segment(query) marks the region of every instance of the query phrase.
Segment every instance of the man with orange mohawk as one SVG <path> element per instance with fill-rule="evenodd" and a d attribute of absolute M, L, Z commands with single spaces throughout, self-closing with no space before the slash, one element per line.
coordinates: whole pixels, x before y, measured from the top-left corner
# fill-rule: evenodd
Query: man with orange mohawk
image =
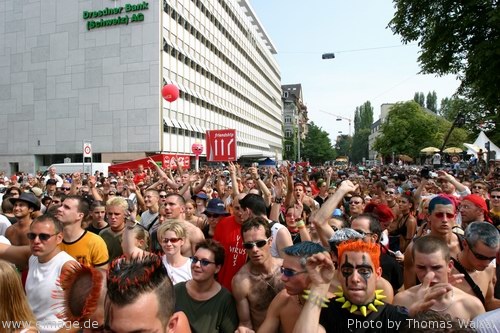
<path fill-rule="evenodd" d="M 382 272 L 379 264 L 380 248 L 377 244 L 356 240 L 340 244 L 338 248 L 341 286 L 333 299 L 327 299 L 328 289 L 334 274 L 334 268 L 331 260 L 327 253 L 319 253 L 308 258 L 306 268 L 312 282 L 311 287 L 303 296 L 306 300 L 304 307 L 294 328 L 294 333 L 325 332 L 392 332 L 399 331 L 405 325 L 410 314 L 415 314 L 431 307 L 434 303 L 433 299 L 447 292 L 447 288 L 428 288 L 421 299 L 415 300 L 415 304 L 408 310 L 404 308 L 385 303 L 383 291 L 375 289 Z"/>

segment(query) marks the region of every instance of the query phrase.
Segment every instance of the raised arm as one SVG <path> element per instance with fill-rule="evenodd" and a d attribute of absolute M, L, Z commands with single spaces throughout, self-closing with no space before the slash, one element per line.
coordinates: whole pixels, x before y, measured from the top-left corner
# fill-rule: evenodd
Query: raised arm
<path fill-rule="evenodd" d="M 328 221 L 332 215 L 333 211 L 337 208 L 339 204 L 347 193 L 356 191 L 359 185 L 354 185 L 350 180 L 345 180 L 339 186 L 334 194 L 326 200 L 314 216 L 313 221 L 316 227 L 318 234 L 322 233 L 323 237 L 330 239 L 334 232 L 332 228 L 329 226 Z"/>
<path fill-rule="evenodd" d="M 314 255 L 308 258 L 306 265 L 307 272 L 311 280 L 310 288 L 310 292 L 296 323 L 294 328 L 293 333 L 298 333 L 325 332 L 325 330 L 319 323 L 320 315 L 322 307 L 323 299 L 328 297 L 328 290 L 334 275 L 335 270 L 329 254 L 326 252 L 314 254 Z"/>
<path fill-rule="evenodd" d="M 238 181 L 237 183 L 236 167 L 234 163 L 232 162 L 228 162 L 229 167 L 230 177 L 232 185 L 232 197 L 233 199 L 237 197 L 240 193 L 239 190 Z"/>
<path fill-rule="evenodd" d="M 31 255 L 31 251 L 29 246 L 16 246 L 0 243 L 0 258 L 15 264 L 18 268 L 23 269 L 28 267 L 29 258 Z"/>

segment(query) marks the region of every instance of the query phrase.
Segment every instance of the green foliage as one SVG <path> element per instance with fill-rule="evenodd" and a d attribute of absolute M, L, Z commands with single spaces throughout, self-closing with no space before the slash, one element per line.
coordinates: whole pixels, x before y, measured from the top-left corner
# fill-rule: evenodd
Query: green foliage
<path fill-rule="evenodd" d="M 437 95 L 435 91 L 431 92 L 428 92 L 426 99 L 426 108 L 434 112 L 435 113 L 437 113 L 438 108 L 437 107 Z"/>
<path fill-rule="evenodd" d="M 352 139 L 352 160 L 354 163 L 358 163 L 362 161 L 363 157 L 368 158 L 369 147 L 368 138 L 371 132 L 371 126 L 373 122 L 373 108 L 368 100 L 361 106 L 356 108 L 354 120 L 355 126 L 355 133 Z"/>
<path fill-rule="evenodd" d="M 391 153 L 408 155 L 412 157 L 418 157 L 421 149 L 428 146 L 438 146 L 443 140 L 445 134 L 439 130 L 439 122 L 436 121 L 436 117 L 423 111 L 420 105 L 413 101 L 398 103 L 392 107 L 386 120 L 381 127 L 382 134 L 375 140 L 374 149 L 385 156 L 393 155 Z"/>
<path fill-rule="evenodd" d="M 341 135 L 337 137 L 336 145 L 335 148 L 338 156 L 346 156 L 351 157 L 352 139 L 352 137 L 348 135 Z"/>
<path fill-rule="evenodd" d="M 322 164 L 326 161 L 334 160 L 336 155 L 332 146 L 331 141 L 327 132 L 323 130 L 312 122 L 308 126 L 308 132 L 305 139 L 303 143 L 301 154 L 303 158 L 308 159 L 311 164 Z"/>
<path fill-rule="evenodd" d="M 423 92 L 416 92 L 414 96 L 413 100 L 421 106 L 424 107 L 425 105 L 425 96 Z"/>
<path fill-rule="evenodd" d="M 395 34 L 401 35 L 402 41 L 406 43 L 417 41 L 422 51 L 418 59 L 424 73 L 431 73 L 439 75 L 454 74 L 462 81 L 458 92 L 469 99 L 482 106 L 483 115 L 495 116 L 499 112 L 500 100 L 500 42 L 500 13 L 498 1 L 484 0 L 459 1 L 451 0 L 394 0 L 396 12 L 394 18 L 390 21 L 389 26 Z"/>

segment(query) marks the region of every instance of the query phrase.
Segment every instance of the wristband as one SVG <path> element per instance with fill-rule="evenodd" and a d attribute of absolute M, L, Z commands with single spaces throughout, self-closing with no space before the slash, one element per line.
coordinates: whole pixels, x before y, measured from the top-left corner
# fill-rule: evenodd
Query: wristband
<path fill-rule="evenodd" d="M 283 198 L 277 198 L 276 196 L 275 200 L 275 204 L 276 203 L 280 204 L 283 203 Z"/>
<path fill-rule="evenodd" d="M 301 228 L 305 228 L 305 222 L 302 220 L 300 220 L 296 222 L 296 227 L 300 229 Z"/>

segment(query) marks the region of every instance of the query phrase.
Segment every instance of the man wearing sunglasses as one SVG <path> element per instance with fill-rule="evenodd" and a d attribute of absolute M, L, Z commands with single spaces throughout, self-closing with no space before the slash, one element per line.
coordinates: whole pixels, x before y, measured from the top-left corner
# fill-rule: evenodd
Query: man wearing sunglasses
<path fill-rule="evenodd" d="M 191 267 L 192 279 L 184 282 L 179 282 L 174 286 L 176 302 L 175 308 L 184 312 L 187 316 L 193 332 L 198 333 L 210 332 L 233 333 L 237 327 L 238 323 L 238 319 L 235 302 L 229 291 L 218 283 L 215 278 L 224 262 L 225 258 L 224 248 L 218 242 L 208 239 L 196 245 L 196 251 L 193 257 L 191 257 Z"/>
<path fill-rule="evenodd" d="M 307 259 L 314 254 L 326 251 L 321 245 L 309 241 L 305 241 L 285 248 L 284 251 L 285 255 L 281 269 L 281 279 L 286 287 L 274 298 L 269 307 L 264 321 L 260 327 L 258 333 L 273 332 L 292 333 L 296 320 L 300 314 L 305 300 L 300 297 L 308 287 L 311 282 L 305 267 Z"/>
<path fill-rule="evenodd" d="M 271 254 L 272 235 L 267 218 L 261 217 L 254 217 L 243 223 L 241 230 L 243 241 L 243 245 L 246 250 L 249 260 L 234 277 L 232 281 L 232 286 L 233 294 L 236 300 L 239 319 L 238 333 L 250 332 L 248 330 L 253 330 L 257 331 L 265 318 L 268 307 L 273 299 L 284 287 L 280 271 L 283 261 L 282 259 L 273 257 Z"/>
<path fill-rule="evenodd" d="M 61 310 L 58 308 L 59 300 L 52 298 L 52 292 L 61 290 L 57 283 L 61 271 L 70 269 L 73 265 L 77 265 L 76 260 L 58 247 L 63 239 L 61 223 L 51 216 L 47 215 L 42 215 L 34 220 L 30 226 L 27 235 L 29 242 L 29 246 L 11 246 L 0 243 L 0 257 L 15 264 L 22 269 L 28 268 L 28 273 L 25 287 L 28 300 L 38 323 L 39 327 L 44 332 L 55 332 L 65 323 L 55 315 Z"/>
<path fill-rule="evenodd" d="M 443 239 L 448 245 L 451 257 L 455 257 L 461 251 L 462 247 L 461 239 L 459 235 L 454 233 L 452 229 L 455 225 L 456 211 L 455 206 L 451 199 L 444 196 L 435 196 L 429 203 L 429 215 L 430 235 Z M 414 266 L 413 249 L 413 242 L 407 246 L 404 255 L 404 286 L 406 290 L 418 283 Z"/>
<path fill-rule="evenodd" d="M 463 244 L 463 250 L 454 257 L 454 266 L 453 273 L 457 273 L 464 274 L 464 279 L 456 286 L 466 292 L 479 298 L 483 303 L 487 311 L 500 308 L 500 300 L 494 297 L 494 290 L 496 279 L 496 273 L 495 266 L 490 263 L 496 259 L 500 246 L 500 236 L 497 229 L 491 224 L 486 222 L 473 222 L 466 227 Z"/>

